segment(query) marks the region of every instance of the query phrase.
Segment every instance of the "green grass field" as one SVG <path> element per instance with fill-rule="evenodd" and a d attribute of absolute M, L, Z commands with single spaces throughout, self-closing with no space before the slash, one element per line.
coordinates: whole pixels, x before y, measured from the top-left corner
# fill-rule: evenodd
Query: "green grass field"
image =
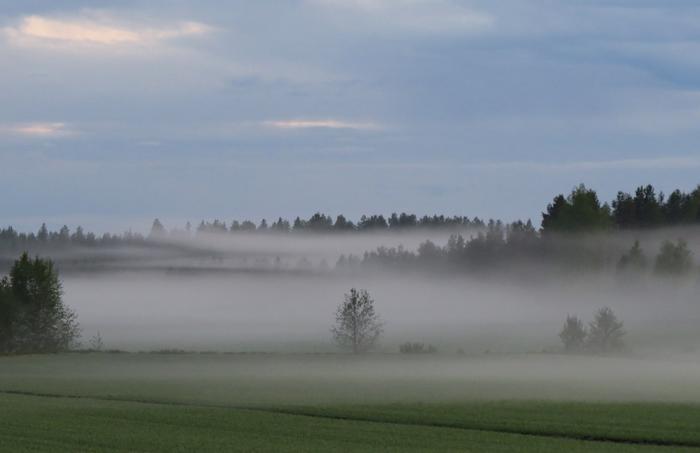
<path fill-rule="evenodd" d="M 653 366 L 623 393 L 621 380 L 649 363 L 641 361 L 621 364 L 600 359 L 555 357 L 445 358 L 409 358 L 397 356 L 358 358 L 334 355 L 235 355 L 71 354 L 51 356 L 0 357 L 0 451 L 515 451 L 669 451 L 700 450 L 700 408 L 692 391 L 697 384 L 679 376 L 675 378 L 652 374 Z M 572 379 L 566 370 L 594 367 L 599 369 Z M 682 403 L 681 394 L 686 393 L 692 402 Z"/>

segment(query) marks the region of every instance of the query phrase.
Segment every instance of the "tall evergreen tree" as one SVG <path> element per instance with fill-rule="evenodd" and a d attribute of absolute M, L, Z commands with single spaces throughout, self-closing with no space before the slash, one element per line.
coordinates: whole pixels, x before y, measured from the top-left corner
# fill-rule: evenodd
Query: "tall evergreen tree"
<path fill-rule="evenodd" d="M 0 323 L 6 330 L 2 347 L 5 352 L 57 352 L 70 349 L 76 343 L 80 332 L 75 313 L 63 303 L 61 283 L 51 261 L 39 258 L 31 259 L 25 252 L 14 264 L 9 275 L 0 284 Z"/>

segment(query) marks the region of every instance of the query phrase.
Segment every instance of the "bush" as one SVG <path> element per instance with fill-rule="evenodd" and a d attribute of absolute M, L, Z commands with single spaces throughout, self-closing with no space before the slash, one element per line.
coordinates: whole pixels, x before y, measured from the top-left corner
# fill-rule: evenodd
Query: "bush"
<path fill-rule="evenodd" d="M 399 348 L 400 353 L 405 354 L 429 354 L 436 353 L 437 349 L 432 345 L 425 345 L 424 343 L 416 342 L 407 342 L 400 345 Z"/>

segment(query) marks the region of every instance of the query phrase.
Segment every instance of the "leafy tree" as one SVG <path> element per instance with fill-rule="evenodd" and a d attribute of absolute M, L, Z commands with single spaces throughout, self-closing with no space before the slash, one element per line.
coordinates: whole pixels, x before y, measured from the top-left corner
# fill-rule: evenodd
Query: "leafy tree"
<path fill-rule="evenodd" d="M 104 348 L 104 343 L 101 335 L 99 331 L 92 337 L 91 338 L 89 344 L 89 349 L 93 351 L 101 352 Z"/>
<path fill-rule="evenodd" d="M 656 257 L 654 271 L 660 275 L 681 275 L 687 273 L 692 267 L 692 252 L 688 249 L 687 244 L 684 240 L 680 239 L 675 243 L 666 240 L 662 245 L 659 253 Z"/>
<path fill-rule="evenodd" d="M 45 243 L 48 241 L 49 237 L 49 233 L 45 223 L 42 223 L 42 224 L 36 236 L 38 241 Z"/>
<path fill-rule="evenodd" d="M 150 233 L 149 238 L 163 238 L 166 234 L 166 230 L 165 228 L 158 218 L 156 218 L 153 222 Z"/>
<path fill-rule="evenodd" d="M 335 342 L 342 348 L 348 349 L 357 354 L 366 352 L 373 347 L 383 332 L 383 324 L 375 311 L 374 301 L 366 290 L 359 290 L 352 288 L 349 293 L 344 295 L 344 302 L 339 305 L 336 314 L 336 322 L 331 331 Z"/>
<path fill-rule="evenodd" d="M 325 232 L 331 230 L 333 226 L 333 222 L 331 217 L 325 215 L 319 212 L 317 212 L 309 218 L 309 220 L 305 222 L 304 228 L 309 231 L 316 232 Z"/>
<path fill-rule="evenodd" d="M 686 216 L 688 215 L 686 211 L 690 203 L 690 195 L 684 193 L 679 190 L 674 190 L 669 196 L 663 208 L 663 216 L 665 219 L 665 223 L 673 225 L 685 222 L 689 220 Z M 693 212 L 689 217 L 694 218 L 696 214 Z"/>
<path fill-rule="evenodd" d="M 39 258 L 31 259 L 25 252 L 13 265 L 8 278 L 3 279 L 0 285 L 0 322 L 5 333 L 1 334 L 4 340 L 0 348 L 6 352 L 57 352 L 67 350 L 74 346 L 79 336 L 80 332 L 75 313 L 63 303 L 61 283 L 51 261 Z"/>
<path fill-rule="evenodd" d="M 71 236 L 71 242 L 75 243 L 80 245 L 81 244 L 85 242 L 85 236 L 83 228 L 81 226 L 77 226 L 76 230 Z"/>
<path fill-rule="evenodd" d="M 610 208 L 607 204 L 601 204 L 595 191 L 582 184 L 572 190 L 571 194 L 565 198 L 562 194 L 555 197 L 552 203 L 548 205 L 546 211 L 542 216 L 542 231 L 546 233 L 553 232 L 581 232 L 607 229 L 612 223 Z"/>
<path fill-rule="evenodd" d="M 623 255 L 618 262 L 617 267 L 618 271 L 642 271 L 646 269 L 648 265 L 648 261 L 644 253 L 641 248 L 638 240 L 636 240 L 628 252 Z"/>
<path fill-rule="evenodd" d="M 301 218 L 297 216 L 293 223 L 293 231 L 298 232 L 298 231 L 302 231 L 305 227 L 306 223 L 305 221 L 301 220 Z"/>
<path fill-rule="evenodd" d="M 392 213 L 388 221 L 389 228 L 394 229 L 409 228 L 417 226 L 418 222 L 416 215 L 412 214 L 408 214 L 403 212 L 399 215 L 396 213 Z"/>
<path fill-rule="evenodd" d="M 12 291 L 12 287 L 9 278 L 5 277 L 0 280 L 0 352 L 9 352 L 12 346 L 13 332 L 14 325 L 17 314 L 17 304 Z"/>
<path fill-rule="evenodd" d="M 290 231 L 290 225 L 288 221 L 283 219 L 280 216 L 277 221 L 272 224 L 271 229 L 273 231 L 277 232 L 286 233 Z"/>
<path fill-rule="evenodd" d="M 69 243 L 70 239 L 70 231 L 69 229 L 65 224 L 60 230 L 58 233 L 58 240 L 62 245 L 67 244 Z"/>
<path fill-rule="evenodd" d="M 637 224 L 635 205 L 633 197 L 630 194 L 619 191 L 616 199 L 612 203 L 613 211 L 613 215 L 616 225 L 622 228 L 630 228 L 636 226 Z"/>
<path fill-rule="evenodd" d="M 637 225 L 643 227 L 652 227 L 661 224 L 664 220 L 663 212 L 662 208 L 663 204 L 663 195 L 661 194 L 657 197 L 654 187 L 651 185 L 637 187 L 634 200 L 636 221 Z"/>
<path fill-rule="evenodd" d="M 568 315 L 564 325 L 559 334 L 560 339 L 564 344 L 565 352 L 577 352 L 582 350 L 585 344 L 587 333 L 586 329 L 581 319 L 576 316 Z"/>
<path fill-rule="evenodd" d="M 424 242 L 421 242 L 418 246 L 418 257 L 423 260 L 428 264 L 433 263 L 439 261 L 442 256 L 443 252 L 441 248 L 436 245 L 432 240 L 428 240 Z M 461 241 L 461 244 L 464 244 L 464 239 L 462 236 L 458 236 L 452 235 L 447 243 L 449 244 L 453 242 Z"/>
<path fill-rule="evenodd" d="M 256 224 L 249 220 L 246 220 L 241 223 L 240 228 L 241 231 L 252 232 L 256 231 Z"/>
<path fill-rule="evenodd" d="M 588 331 L 587 345 L 592 351 L 605 353 L 622 349 L 624 345 L 622 338 L 626 333 L 623 327 L 623 323 L 617 317 L 611 308 L 607 307 L 602 307 L 595 315 L 593 322 L 590 323 Z"/>
<path fill-rule="evenodd" d="M 337 231 L 349 231 L 354 230 L 354 226 L 353 222 L 348 220 L 342 215 L 338 215 L 333 226 L 333 229 Z"/>
<path fill-rule="evenodd" d="M 386 220 L 383 215 L 373 215 L 369 216 L 363 215 L 360 219 L 358 226 L 358 230 L 384 230 L 388 228 L 388 224 Z"/>

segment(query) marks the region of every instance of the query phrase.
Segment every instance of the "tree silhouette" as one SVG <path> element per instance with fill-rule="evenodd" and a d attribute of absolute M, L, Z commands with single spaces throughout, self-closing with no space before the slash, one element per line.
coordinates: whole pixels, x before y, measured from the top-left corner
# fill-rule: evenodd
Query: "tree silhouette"
<path fill-rule="evenodd" d="M 573 189 L 570 195 L 565 198 L 562 194 L 555 197 L 552 203 L 548 205 L 542 220 L 542 229 L 544 233 L 555 232 L 577 232 L 601 230 L 609 228 L 613 223 L 609 206 L 600 202 L 595 191 L 582 184 Z"/>
<path fill-rule="evenodd" d="M 560 339 L 564 344 L 565 352 L 578 352 L 582 350 L 585 344 L 587 333 L 586 329 L 581 319 L 576 316 L 569 315 L 566 319 L 565 323 L 559 334 Z"/>
<path fill-rule="evenodd" d="M 4 278 L 0 284 L 0 322 L 4 332 L 0 350 L 7 352 L 57 352 L 67 350 L 74 346 L 80 334 L 76 316 L 63 302 L 61 283 L 51 261 L 39 258 L 31 259 L 25 252 L 13 265 L 8 278 Z"/>
<path fill-rule="evenodd" d="M 655 262 L 654 271 L 660 275 L 681 275 L 687 273 L 692 267 L 692 254 L 684 240 L 679 239 L 675 244 L 670 241 L 665 241 L 662 245 L 659 253 L 656 258 Z"/>
<path fill-rule="evenodd" d="M 163 238 L 166 234 L 166 230 L 165 228 L 158 218 L 156 218 L 153 222 L 149 236 L 149 238 Z"/>
<path fill-rule="evenodd" d="M 611 308 L 604 307 L 596 312 L 593 322 L 589 324 L 587 345 L 592 351 L 605 353 L 622 349 L 624 345 L 622 338 L 626 333 L 623 328 L 623 324 L 617 317 Z"/>
<path fill-rule="evenodd" d="M 367 352 L 373 347 L 383 332 L 383 324 L 375 311 L 374 301 L 366 290 L 357 290 L 353 288 L 344 297 L 344 301 L 339 306 L 336 313 L 336 321 L 331 330 L 333 338 L 337 345 L 356 354 Z"/>
<path fill-rule="evenodd" d="M 623 255 L 618 262 L 617 267 L 618 271 L 642 271 L 646 269 L 648 265 L 648 261 L 641 248 L 639 240 L 635 240 L 633 245 L 628 252 Z"/>

